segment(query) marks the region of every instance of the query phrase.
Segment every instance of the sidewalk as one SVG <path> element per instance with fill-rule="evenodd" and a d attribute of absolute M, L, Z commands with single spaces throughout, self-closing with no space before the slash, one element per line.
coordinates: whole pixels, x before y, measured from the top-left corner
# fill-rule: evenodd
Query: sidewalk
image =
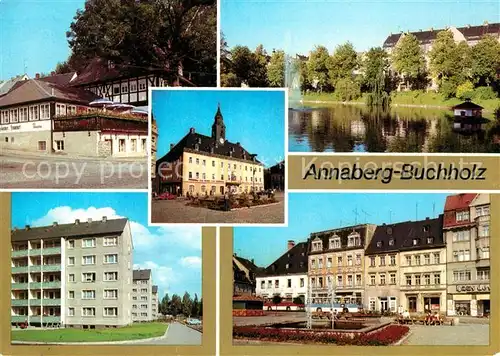
<path fill-rule="evenodd" d="M 75 160 L 102 161 L 123 161 L 125 162 L 142 161 L 142 160 L 147 161 L 147 156 L 133 157 L 112 157 L 90 156 L 74 154 L 69 154 L 41 152 L 37 152 L 20 150 L 6 149 L 2 149 L 0 152 L 0 157 L 4 157 L 22 161 L 23 159 L 36 158 L 40 159 L 63 160 Z"/>

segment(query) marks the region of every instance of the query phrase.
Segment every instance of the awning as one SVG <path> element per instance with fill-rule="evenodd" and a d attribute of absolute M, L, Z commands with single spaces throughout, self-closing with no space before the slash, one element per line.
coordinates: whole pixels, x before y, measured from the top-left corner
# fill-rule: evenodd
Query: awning
<path fill-rule="evenodd" d="M 476 297 L 477 300 L 490 300 L 490 295 L 488 294 L 477 294 Z"/>
<path fill-rule="evenodd" d="M 472 298 L 473 297 L 469 294 L 454 294 L 453 296 L 453 300 L 458 301 L 470 301 Z"/>

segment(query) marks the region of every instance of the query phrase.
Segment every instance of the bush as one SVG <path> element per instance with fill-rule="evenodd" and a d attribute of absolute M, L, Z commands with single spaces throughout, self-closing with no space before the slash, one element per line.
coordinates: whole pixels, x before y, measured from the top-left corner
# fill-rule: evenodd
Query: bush
<path fill-rule="evenodd" d="M 473 82 L 467 81 L 458 86 L 456 90 L 456 97 L 463 100 L 468 99 L 472 99 L 472 98 L 474 94 L 474 87 L 472 83 Z"/>
<path fill-rule="evenodd" d="M 477 87 L 474 91 L 473 95 L 474 99 L 485 100 L 495 99 L 497 98 L 497 94 L 495 92 L 492 87 Z"/>
<path fill-rule="evenodd" d="M 456 86 L 453 82 L 449 81 L 446 81 L 440 86 L 439 91 L 444 97 L 445 99 L 449 99 L 456 96 L 455 95 L 457 90 Z"/>
<path fill-rule="evenodd" d="M 498 120 L 500 120 L 500 106 L 498 106 L 494 111 L 494 117 Z"/>
<path fill-rule="evenodd" d="M 338 98 L 343 101 L 349 101 L 357 99 L 361 96 L 361 91 L 359 82 L 357 82 L 349 78 L 340 79 L 336 82 L 335 89 L 335 93 Z"/>

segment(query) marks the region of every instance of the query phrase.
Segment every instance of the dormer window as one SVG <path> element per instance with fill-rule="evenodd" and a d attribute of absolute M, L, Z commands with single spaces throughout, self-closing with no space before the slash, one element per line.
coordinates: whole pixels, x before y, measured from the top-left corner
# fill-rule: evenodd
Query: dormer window
<path fill-rule="evenodd" d="M 341 248 L 341 241 L 339 236 L 335 235 L 329 239 L 329 249 L 334 249 Z"/>
<path fill-rule="evenodd" d="M 461 212 L 456 212 L 456 221 L 469 221 L 469 211 L 459 211 Z"/>
<path fill-rule="evenodd" d="M 434 242 L 434 238 L 432 237 L 428 237 L 427 239 L 427 243 L 430 244 L 432 244 Z"/>
<path fill-rule="evenodd" d="M 322 251 L 322 241 L 318 238 L 312 242 L 312 251 Z"/>
<path fill-rule="evenodd" d="M 286 269 L 289 269 L 290 265 L 291 264 L 286 264 Z"/>
<path fill-rule="evenodd" d="M 388 235 L 392 235 L 393 229 L 392 231 L 392 227 L 388 227 L 387 229 L 387 233 Z"/>
<path fill-rule="evenodd" d="M 429 225 L 425 225 L 423 228 L 424 233 L 425 232 L 428 232 L 430 228 Z"/>
<path fill-rule="evenodd" d="M 377 247 L 382 247 L 382 241 L 378 241 L 377 243 Z"/>
<path fill-rule="evenodd" d="M 417 238 L 413 239 L 412 242 L 413 246 L 414 246 L 418 245 L 419 241 L 419 239 Z"/>
<path fill-rule="evenodd" d="M 394 245 L 394 239 L 390 239 L 389 241 L 389 245 L 392 246 Z"/>
<path fill-rule="evenodd" d="M 348 247 L 359 246 L 361 245 L 361 239 L 359 234 L 355 232 L 352 232 L 348 237 Z"/>

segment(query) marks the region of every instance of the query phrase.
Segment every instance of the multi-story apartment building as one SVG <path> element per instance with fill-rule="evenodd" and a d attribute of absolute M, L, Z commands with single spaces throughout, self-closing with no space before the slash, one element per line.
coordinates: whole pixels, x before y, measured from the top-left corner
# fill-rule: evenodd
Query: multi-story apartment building
<path fill-rule="evenodd" d="M 266 268 L 257 275 L 256 280 L 256 295 L 268 299 L 272 299 L 274 295 L 280 295 L 284 301 L 288 301 L 292 302 L 295 298 L 300 298 L 305 302 L 308 289 L 308 278 L 307 273 L 308 267 L 307 242 L 301 242 L 297 244 L 292 240 L 289 240 L 287 244 L 287 251 Z"/>
<path fill-rule="evenodd" d="M 153 285 L 152 288 L 152 319 L 154 320 L 158 319 L 159 315 L 159 304 L 158 287 L 157 285 Z"/>
<path fill-rule="evenodd" d="M 339 302 L 363 304 L 364 298 L 364 249 L 371 242 L 375 229 L 375 225 L 369 224 L 365 224 L 312 233 L 308 241 L 309 263 L 308 276 L 312 291 L 312 299 L 318 303 L 329 302 L 328 297 L 330 290 L 334 291 L 336 298 Z"/>
<path fill-rule="evenodd" d="M 33 326 L 60 325 L 68 327 L 92 328 L 124 326 L 132 323 L 131 307 L 132 257 L 132 236 L 128 219 L 117 219 L 109 220 L 104 216 L 100 221 L 81 221 L 77 219 L 74 223 L 60 225 L 55 221 L 51 226 L 35 227 L 27 226 L 23 229 L 13 229 L 11 237 L 12 254 L 11 323 L 27 322 Z"/>
<path fill-rule="evenodd" d="M 426 310 L 442 312 L 446 312 L 446 248 L 442 232 L 443 218 L 441 214 L 438 218 L 407 222 L 392 225 L 394 237 L 399 246 L 399 267 L 400 305 L 410 312 L 425 312 Z"/>
<path fill-rule="evenodd" d="M 264 190 L 264 165 L 256 159 L 257 155 L 247 152 L 239 142 L 233 143 L 226 139 L 226 128 L 219 105 L 212 126 L 211 136 L 196 133 L 194 127 L 176 144 L 171 144 L 169 152 L 156 162 L 157 174 L 160 178 L 159 188 L 161 192 L 168 192 L 179 195 L 218 195 L 228 192 L 239 193 Z"/>
<path fill-rule="evenodd" d="M 448 273 L 447 281 L 448 287 L 448 306 L 447 311 L 449 315 L 468 315 L 475 316 L 490 312 L 490 263 L 489 254 L 490 234 L 489 230 L 490 218 L 490 203 L 488 194 L 460 194 L 447 197 L 445 208 L 444 235 L 447 243 Z"/>
<path fill-rule="evenodd" d="M 132 316 L 134 322 L 141 322 L 153 320 L 153 304 L 152 300 L 153 294 L 153 283 L 152 274 L 150 269 L 140 270 L 133 270 L 132 304 Z"/>

